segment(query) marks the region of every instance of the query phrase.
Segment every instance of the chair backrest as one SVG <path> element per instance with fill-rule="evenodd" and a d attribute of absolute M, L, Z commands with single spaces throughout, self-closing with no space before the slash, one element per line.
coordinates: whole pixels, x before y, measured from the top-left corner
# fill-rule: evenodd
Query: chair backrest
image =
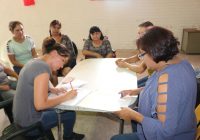
<path fill-rule="evenodd" d="M 13 65 L 10 61 L 8 57 L 6 43 L 3 43 L 0 47 L 0 59 L 1 63 L 2 63 L 8 67 L 12 69 Z"/>
<path fill-rule="evenodd" d="M 72 40 L 72 45 L 74 53 L 77 58 L 78 55 L 78 50 L 76 45 Z"/>
<path fill-rule="evenodd" d="M 18 125 L 14 123 L 10 125 L 3 130 L 2 135 L 0 138 L 0 139 L 5 140 L 33 140 L 33 139 L 48 140 L 48 138 L 45 133 L 42 127 L 41 122 L 37 122 L 27 127 L 23 128 Z M 38 130 L 39 134 L 34 136 L 27 136 L 28 133 L 32 131 L 37 132 L 34 130 Z"/>
<path fill-rule="evenodd" d="M 197 120 L 197 124 L 199 124 L 200 126 L 199 122 L 200 124 L 200 104 L 196 107 L 195 112 Z"/>
<path fill-rule="evenodd" d="M 197 120 L 197 135 L 196 140 L 199 140 L 200 138 L 200 104 L 196 107 L 195 112 Z"/>

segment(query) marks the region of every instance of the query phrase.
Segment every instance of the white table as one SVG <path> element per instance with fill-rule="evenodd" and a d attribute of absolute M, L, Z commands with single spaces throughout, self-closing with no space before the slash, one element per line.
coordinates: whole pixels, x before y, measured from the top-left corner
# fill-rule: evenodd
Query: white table
<path fill-rule="evenodd" d="M 87 104 L 87 108 L 80 108 L 77 110 L 82 111 L 89 111 L 102 112 L 106 112 L 106 109 L 102 111 L 102 110 L 94 109 L 95 103 L 99 101 L 98 97 L 101 93 L 103 95 L 107 94 L 114 95 L 114 94 L 119 95 L 118 92 L 125 89 L 132 89 L 137 88 L 137 78 L 136 73 L 124 68 L 119 68 L 115 63 L 116 58 L 100 58 L 96 59 L 86 59 L 82 61 L 79 62 L 70 72 L 61 82 L 60 84 L 68 77 L 72 77 L 76 79 L 82 80 L 88 82 L 81 88 L 86 89 L 90 89 L 91 91 L 92 92 L 81 101 L 81 104 Z M 65 110 L 72 109 L 67 106 L 59 106 L 59 104 L 56 108 L 61 110 Z M 114 100 L 117 98 L 113 98 L 113 100 L 109 101 L 110 103 L 114 102 Z M 100 101 L 103 105 L 105 100 L 104 100 Z M 116 104 L 118 102 L 116 101 L 115 101 Z M 61 128 L 58 129 L 61 130 Z M 112 107 L 111 110 L 113 109 Z"/>
<path fill-rule="evenodd" d="M 129 105 L 130 100 L 126 99 L 120 99 L 120 94 L 118 94 L 121 90 L 128 89 L 132 89 L 137 88 L 137 78 L 135 73 L 127 69 L 117 67 L 115 63 L 116 58 L 104 58 L 100 59 L 86 59 L 78 63 L 66 77 L 62 80 L 60 84 L 68 77 L 73 77 L 76 81 L 76 79 L 81 80 L 86 82 L 87 83 L 83 86 L 81 88 L 82 91 L 87 90 L 91 91 L 92 92 L 83 99 L 84 100 L 81 99 L 80 103 L 75 108 L 73 103 L 71 107 L 70 108 L 69 104 L 62 104 L 57 106 L 58 109 L 71 110 L 87 111 L 104 112 L 110 112 L 119 110 L 121 106 L 125 106 Z M 78 94 L 79 97 L 76 97 L 75 100 L 77 99 L 85 93 L 81 93 L 81 91 Z M 122 103 L 126 101 L 126 104 Z"/>

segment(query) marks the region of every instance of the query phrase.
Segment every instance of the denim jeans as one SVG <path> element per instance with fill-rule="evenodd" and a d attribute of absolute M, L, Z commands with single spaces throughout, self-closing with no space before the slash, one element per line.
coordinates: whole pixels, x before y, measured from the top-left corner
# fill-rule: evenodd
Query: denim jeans
<path fill-rule="evenodd" d="M 138 80 L 137 82 L 138 88 L 143 87 L 145 86 L 147 79 L 148 81 L 148 76 L 144 77 Z M 139 94 L 134 104 L 136 106 L 138 106 L 139 100 Z"/>
<path fill-rule="evenodd" d="M 128 134 L 116 135 L 111 138 L 111 140 L 139 140 L 138 135 L 137 137 L 137 133 L 132 133 Z"/>
<path fill-rule="evenodd" d="M 10 86 L 10 90 L 5 91 L 1 90 L 0 91 L 0 100 L 3 101 L 7 100 L 11 98 L 14 98 L 15 92 L 16 87 L 17 83 L 16 81 L 12 81 L 10 79 L 8 85 Z M 11 124 L 13 121 L 12 106 L 12 104 L 9 105 L 4 108 L 4 110 L 5 112 L 8 117 L 8 118 Z"/>
<path fill-rule="evenodd" d="M 21 71 L 22 67 L 14 66 L 13 67 L 14 71 L 19 75 L 20 71 Z"/>
<path fill-rule="evenodd" d="M 76 117 L 76 113 L 73 111 L 66 111 L 62 113 L 61 114 L 61 123 L 62 123 L 64 128 L 63 131 L 63 136 L 64 138 L 69 137 L 72 135 L 73 129 L 75 123 Z M 41 118 L 41 122 L 45 131 L 47 131 L 54 127 L 58 125 L 58 116 L 55 110 L 51 109 L 51 110 L 44 111 L 42 114 Z"/>

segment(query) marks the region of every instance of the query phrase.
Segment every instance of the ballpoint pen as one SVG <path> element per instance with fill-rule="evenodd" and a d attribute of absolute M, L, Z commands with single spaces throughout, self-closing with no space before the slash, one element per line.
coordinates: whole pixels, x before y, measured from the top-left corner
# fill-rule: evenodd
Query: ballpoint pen
<path fill-rule="evenodd" d="M 73 87 L 71 82 L 70 80 L 70 84 L 72 91 L 73 89 Z"/>

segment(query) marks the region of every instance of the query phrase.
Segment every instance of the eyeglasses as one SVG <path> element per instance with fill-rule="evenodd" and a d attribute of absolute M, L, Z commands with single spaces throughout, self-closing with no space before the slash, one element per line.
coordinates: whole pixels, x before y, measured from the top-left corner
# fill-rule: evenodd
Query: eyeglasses
<path fill-rule="evenodd" d="M 144 55 L 147 53 L 146 52 L 138 54 L 138 58 L 141 60 L 145 59 L 144 58 Z"/>

